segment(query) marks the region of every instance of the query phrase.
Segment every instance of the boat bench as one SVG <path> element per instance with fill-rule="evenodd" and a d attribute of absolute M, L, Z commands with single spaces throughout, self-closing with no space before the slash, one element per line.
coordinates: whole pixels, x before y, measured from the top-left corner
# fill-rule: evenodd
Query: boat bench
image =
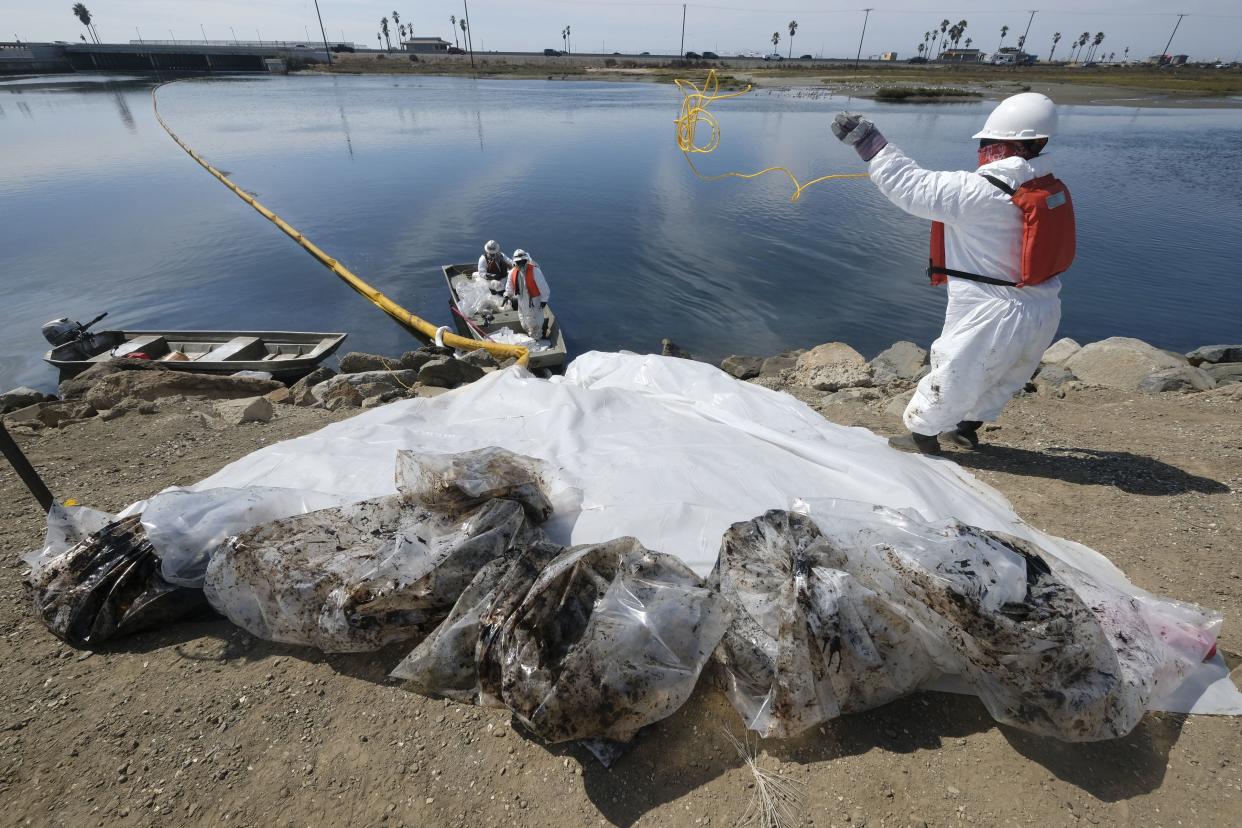
<path fill-rule="evenodd" d="M 266 348 L 261 339 L 253 336 L 239 336 L 231 339 L 196 358 L 202 361 L 255 361 L 262 360 L 267 354 Z"/>
<path fill-rule="evenodd" d="M 115 347 L 90 358 L 90 362 L 106 362 L 112 359 L 125 357 L 132 353 L 141 352 L 153 358 L 157 358 L 169 352 L 169 346 L 164 335 L 154 334 L 135 337 Z"/>

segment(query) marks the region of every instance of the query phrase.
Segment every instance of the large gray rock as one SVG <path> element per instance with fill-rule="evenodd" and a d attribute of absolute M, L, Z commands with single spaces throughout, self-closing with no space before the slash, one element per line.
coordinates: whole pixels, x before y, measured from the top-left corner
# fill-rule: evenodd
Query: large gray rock
<path fill-rule="evenodd" d="M 434 386 L 446 388 L 455 388 L 461 385 L 471 383 L 484 376 L 483 370 L 475 365 L 450 357 L 445 357 L 434 360 L 425 364 L 417 373 L 417 381 L 425 386 Z"/>
<path fill-rule="evenodd" d="M 758 376 L 762 369 L 764 360 L 757 357 L 738 355 L 731 355 L 724 358 L 720 365 L 721 370 L 738 379 L 745 380 Z"/>
<path fill-rule="evenodd" d="M 334 411 L 344 408 L 360 407 L 365 398 L 358 387 L 347 382 L 336 384 L 320 396 L 320 401 L 327 410 Z"/>
<path fill-rule="evenodd" d="M 351 352 L 340 358 L 341 373 L 356 373 L 372 371 L 380 371 L 401 368 L 400 359 L 362 352 Z"/>
<path fill-rule="evenodd" d="M 1216 345 L 1199 347 L 1185 355 L 1192 365 L 1200 366 L 1204 363 L 1214 364 L 1219 363 L 1242 363 L 1242 344 L 1233 345 Z"/>
<path fill-rule="evenodd" d="M 402 356 L 400 362 L 400 368 L 418 371 L 427 363 L 437 358 L 450 357 L 454 354 L 452 349 L 439 347 L 432 345 L 425 345 L 416 350 L 405 352 Z"/>
<path fill-rule="evenodd" d="M 235 399 L 262 395 L 281 387 L 282 383 L 274 380 L 195 373 L 169 370 L 123 370 L 100 377 L 85 392 L 85 400 L 99 410 L 111 408 L 122 400 L 129 399 L 151 401 L 175 395 L 208 399 Z"/>
<path fill-rule="evenodd" d="M 20 425 L 32 428 L 56 428 L 93 417 L 98 413 L 94 407 L 84 401 L 71 401 L 54 400 L 35 403 L 4 415 L 4 421 L 10 425 Z"/>
<path fill-rule="evenodd" d="M 928 363 L 928 351 L 914 343 L 906 341 L 899 341 L 873 358 L 869 363 L 873 371 L 874 381 L 881 384 L 897 380 L 914 380 Z"/>
<path fill-rule="evenodd" d="M 833 342 L 817 346 L 798 357 L 795 370 L 795 377 L 800 384 L 824 391 L 835 391 L 842 388 L 871 386 L 873 382 L 871 367 L 857 351 L 845 343 Z"/>
<path fill-rule="evenodd" d="M 485 370 L 489 368 L 499 368 L 499 362 L 494 356 L 484 349 L 480 348 L 472 351 L 467 351 L 458 357 L 459 360 L 466 363 Z"/>
<path fill-rule="evenodd" d="M 828 394 L 821 403 L 825 405 L 839 405 L 857 403 L 864 403 L 879 399 L 882 395 L 877 389 L 868 387 L 852 387 L 839 390 Z"/>
<path fill-rule="evenodd" d="M 911 389 L 891 399 L 885 408 L 885 414 L 901 419 L 904 413 L 915 393 L 917 389 Z"/>
<path fill-rule="evenodd" d="M 1217 384 L 1222 385 L 1242 382 L 1242 362 L 1223 362 L 1215 364 L 1204 364 L 1201 369 L 1210 376 Z"/>
<path fill-rule="evenodd" d="M 11 390 L 0 395 L 0 415 L 33 405 L 37 403 L 46 402 L 56 399 L 53 395 L 46 394 L 31 388 L 22 386 Z"/>
<path fill-rule="evenodd" d="M 1160 371 L 1172 368 L 1182 367 L 1182 363 L 1165 352 L 1137 339 L 1122 337 L 1112 337 L 1098 342 L 1090 343 L 1065 361 L 1064 365 L 1079 379 L 1089 384 L 1117 389 L 1136 390 L 1145 378 Z"/>
<path fill-rule="evenodd" d="M 418 378 L 418 371 L 405 369 L 391 370 L 367 371 L 356 373 L 340 373 L 311 387 L 311 392 L 316 399 L 322 402 L 336 389 L 344 385 L 349 385 L 370 392 L 364 395 L 369 396 L 376 392 L 376 386 L 383 386 L 383 390 L 407 388 L 412 387 Z"/>
<path fill-rule="evenodd" d="M 1178 390 L 1201 391 L 1209 390 L 1215 387 L 1216 383 L 1208 373 L 1199 368 L 1187 365 L 1182 365 L 1177 367 L 1165 369 L 1155 372 L 1142 379 L 1138 385 L 1139 390 L 1149 393 L 1159 393 Z"/>
<path fill-rule="evenodd" d="M 786 353 L 767 358 L 762 361 L 760 368 L 760 376 L 775 376 L 785 371 L 790 370 L 795 368 L 797 363 L 798 355 L 791 352 Z"/>
<path fill-rule="evenodd" d="M 296 398 L 303 389 L 308 390 L 319 384 L 336 376 L 336 372 L 331 369 L 321 366 L 316 368 L 308 374 L 297 381 L 289 389 Z"/>
<path fill-rule="evenodd" d="M 265 423 L 270 421 L 275 415 L 273 403 L 264 396 L 258 396 L 253 398 L 221 401 L 215 404 L 215 413 L 223 422 L 229 425 L 238 425 L 251 422 Z"/>
<path fill-rule="evenodd" d="M 1034 381 L 1037 388 L 1058 388 L 1077 379 L 1071 371 L 1063 365 L 1057 364 L 1043 364 L 1040 369 Z"/>
<path fill-rule="evenodd" d="M 160 363 L 146 360 L 122 358 L 118 358 L 92 365 L 81 373 L 60 383 L 60 394 L 63 399 L 82 399 L 94 384 L 105 377 L 124 372 L 171 372 L 168 368 Z"/>
<path fill-rule="evenodd" d="M 1065 337 L 1055 342 L 1046 350 L 1041 358 L 1041 363 L 1046 365 L 1063 363 L 1082 349 L 1082 345 L 1070 337 Z"/>

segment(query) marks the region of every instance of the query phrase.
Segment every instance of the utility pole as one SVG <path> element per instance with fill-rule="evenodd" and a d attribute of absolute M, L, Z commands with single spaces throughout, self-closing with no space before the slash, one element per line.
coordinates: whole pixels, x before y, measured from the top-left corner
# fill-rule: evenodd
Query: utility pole
<path fill-rule="evenodd" d="M 233 36 L 234 41 L 235 45 L 239 45 L 239 41 L 238 40 L 234 29 L 230 25 L 230 31 Z"/>
<path fill-rule="evenodd" d="M 172 29 L 169 29 L 170 37 L 172 38 L 173 44 L 174 45 L 178 45 L 174 34 Z"/>
<path fill-rule="evenodd" d="M 203 24 L 200 23 L 200 30 L 203 36 L 204 43 L 206 46 L 208 42 Z"/>
<path fill-rule="evenodd" d="M 140 45 L 145 45 L 140 30 L 136 25 L 135 29 L 138 35 L 138 38 L 140 42 Z"/>
<path fill-rule="evenodd" d="M 466 38 L 468 49 L 470 53 L 470 59 L 472 68 L 475 66 L 472 42 L 472 27 L 469 21 L 468 8 L 468 0 L 463 0 L 464 13 L 467 25 Z"/>
<path fill-rule="evenodd" d="M 679 53 L 679 57 L 684 57 L 685 54 L 684 45 L 685 28 L 686 22 L 687 4 L 683 3 L 683 18 L 681 32 L 681 44 Z"/>
<path fill-rule="evenodd" d="M 332 62 L 331 51 L 328 46 L 326 38 L 326 34 L 318 4 L 318 0 L 315 0 L 315 6 L 318 20 L 321 30 L 321 35 L 323 39 L 328 66 L 332 66 Z"/>
<path fill-rule="evenodd" d="M 865 37 L 865 32 L 869 18 L 869 13 L 874 8 L 865 8 L 865 16 L 856 59 L 855 69 L 857 70 L 859 66 L 863 41 Z"/>
<path fill-rule="evenodd" d="M 1020 52 L 1025 52 L 1025 47 L 1033 19 L 1038 10 L 1031 10 L 1026 29 L 1022 38 Z"/>
<path fill-rule="evenodd" d="M 1177 22 L 1176 22 L 1169 39 L 1162 53 L 1162 63 L 1163 61 L 1163 56 L 1169 56 L 1171 62 L 1171 55 L 1169 55 L 1169 50 L 1171 43 L 1183 17 L 1188 15 L 1184 13 L 1179 13 Z"/>

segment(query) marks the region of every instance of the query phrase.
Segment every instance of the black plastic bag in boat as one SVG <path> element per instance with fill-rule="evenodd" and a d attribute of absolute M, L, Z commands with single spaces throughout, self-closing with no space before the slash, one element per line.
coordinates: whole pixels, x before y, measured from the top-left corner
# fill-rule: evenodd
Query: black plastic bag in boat
<path fill-rule="evenodd" d="M 943 647 L 903 610 L 835 566 L 838 556 L 809 518 L 774 509 L 753 520 L 735 524 L 724 534 L 717 564 L 707 582 L 734 606 L 733 618 L 715 655 L 725 669 L 727 696 L 748 727 L 766 737 L 789 737 L 842 714 L 872 708 L 905 694 L 939 673 L 933 654 Z"/>
<path fill-rule="evenodd" d="M 160 559 L 154 552 L 142 526 L 139 515 L 113 521 L 61 553 L 44 555 L 32 570 L 26 584 L 36 612 L 54 635 L 75 646 L 97 646 L 111 639 L 166 625 L 206 610 L 206 602 L 201 591 L 169 584 L 160 574 Z"/>
<path fill-rule="evenodd" d="M 1151 634 L 1137 623 L 1128 628 L 1133 639 L 1123 647 L 1106 633 L 1100 618 L 1121 607 L 1096 604 L 1102 593 L 1079 595 L 1086 577 L 1049 564 L 1054 560 L 1028 541 L 951 521 L 927 523 L 914 514 L 846 501 L 810 501 L 803 505 L 830 543 L 830 565 L 845 572 L 917 622 L 934 643 L 935 660 L 944 672 L 958 676 L 979 696 L 994 719 L 1042 735 L 1069 741 L 1090 741 L 1124 736 L 1138 723 L 1151 696 L 1157 657 Z"/>
<path fill-rule="evenodd" d="M 482 566 L 542 538 L 529 517 L 546 518 L 550 508 L 533 469 L 537 461 L 497 449 L 453 455 L 421 455 L 400 451 L 397 463 L 398 494 L 265 523 L 231 539 L 209 560 L 204 589 L 211 604 L 235 623 L 261 638 L 337 652 L 367 651 L 425 635 L 441 621 Z"/>
<path fill-rule="evenodd" d="M 630 740 L 640 728 L 669 716 L 687 700 L 728 621 L 725 603 L 676 557 L 646 550 L 633 537 L 620 539 L 561 550 L 548 546 L 534 548 L 510 562 L 482 571 L 444 624 L 393 672 L 395 676 L 409 680 L 415 689 L 507 708 L 530 730 L 548 742 L 582 739 Z M 473 671 L 466 658 L 473 643 Z"/>

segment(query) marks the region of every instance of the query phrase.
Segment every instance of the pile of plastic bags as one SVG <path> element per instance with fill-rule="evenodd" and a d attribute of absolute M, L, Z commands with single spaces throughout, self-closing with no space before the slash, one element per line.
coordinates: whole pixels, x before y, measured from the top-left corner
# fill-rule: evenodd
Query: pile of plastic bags
<path fill-rule="evenodd" d="M 666 358 L 592 354 L 577 360 L 563 379 L 544 382 L 513 368 L 438 398 L 395 403 L 246 457 L 192 488 L 169 490 L 122 513 L 124 531 L 145 527 L 144 572 L 159 560 L 163 587 L 201 593 L 215 609 L 259 637 L 331 651 L 369 651 L 402 641 L 411 648 L 392 673 L 418 692 L 507 709 L 541 738 L 624 740 L 683 705 L 710 661 L 718 665 L 731 702 L 748 727 L 768 736 L 789 736 L 849 712 L 864 711 L 947 677 L 978 696 L 996 720 L 1068 741 L 1124 736 L 1148 709 L 1171 705 L 1180 687 L 1201 683 L 1221 619 L 1210 611 L 1148 595 L 1092 550 L 1033 530 L 1014 515 L 1005 500 L 951 463 L 897 454 L 868 432 L 835 426 L 784 395 L 732 380 L 709 366 Z M 76 606 L 77 629 L 125 630 L 108 619 L 86 625 L 93 604 L 62 599 L 50 561 L 90 559 L 115 545 L 118 523 L 94 534 L 89 511 L 62 512 L 50 517 L 49 542 L 33 560 L 36 605 L 54 631 L 67 628 L 57 604 Z M 1239 712 L 1238 691 L 1225 681 L 1210 699 L 1214 712 Z"/>

